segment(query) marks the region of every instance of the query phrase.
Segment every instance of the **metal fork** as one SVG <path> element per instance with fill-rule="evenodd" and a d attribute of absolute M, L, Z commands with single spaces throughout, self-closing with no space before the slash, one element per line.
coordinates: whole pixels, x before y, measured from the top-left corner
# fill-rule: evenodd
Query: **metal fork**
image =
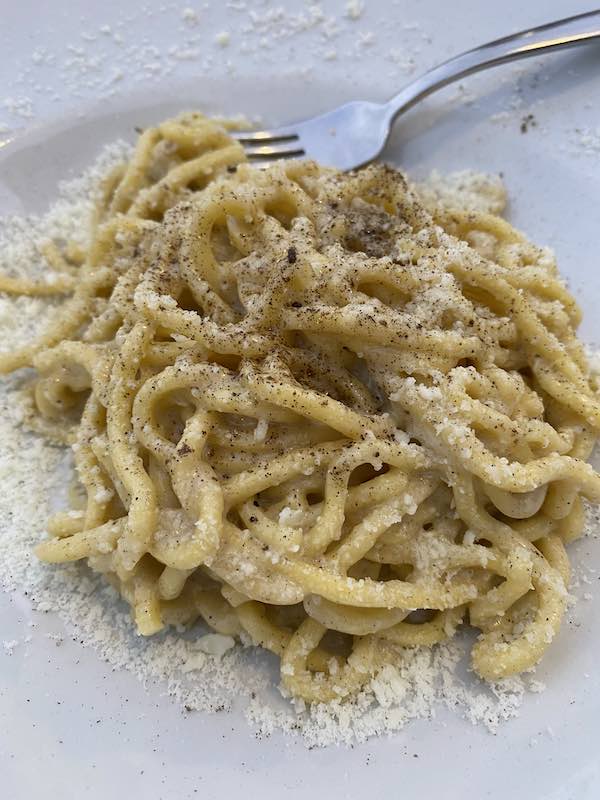
<path fill-rule="evenodd" d="M 297 157 L 310 157 L 326 165 L 348 170 L 361 166 L 377 157 L 384 147 L 395 119 L 422 99 L 438 89 L 478 71 L 507 62 L 589 42 L 600 37 L 600 9 L 592 11 L 501 38 L 459 55 L 430 70 L 408 85 L 388 102 L 382 104 L 364 101 L 350 102 L 324 114 L 289 125 L 272 129 L 252 132 L 235 132 L 231 135 L 244 145 L 248 158 L 257 165 L 265 166 L 274 160 Z"/>

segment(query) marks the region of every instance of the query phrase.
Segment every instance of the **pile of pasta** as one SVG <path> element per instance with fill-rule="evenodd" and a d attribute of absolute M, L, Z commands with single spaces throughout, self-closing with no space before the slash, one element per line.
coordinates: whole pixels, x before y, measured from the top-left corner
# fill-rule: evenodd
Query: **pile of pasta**
<path fill-rule="evenodd" d="M 0 289 L 19 293 L 68 295 L 41 340 L 0 359 L 2 372 L 33 366 L 30 386 L 40 430 L 71 445 L 78 479 L 71 510 L 52 516 L 37 555 L 52 564 L 83 559 L 112 583 L 130 605 L 140 634 L 202 620 L 218 633 L 246 637 L 280 656 L 283 691 L 312 703 L 351 697 L 385 664 L 398 663 L 407 647 L 433 646 L 467 623 L 480 631 L 472 650 L 473 668 L 491 682 L 535 666 L 557 633 L 565 607 L 570 570 L 565 545 L 582 533 L 585 499 L 600 500 L 600 478 L 586 462 L 600 427 L 600 407 L 576 330 L 581 315 L 547 251 L 534 246 L 499 216 L 424 201 L 400 172 L 380 164 L 346 174 L 306 161 L 280 162 L 264 170 L 246 164 L 242 147 L 228 135 L 228 123 L 192 113 L 143 131 L 130 159 L 106 178 L 86 249 L 65 243 L 47 245 L 51 282 L 1 279 Z"/>

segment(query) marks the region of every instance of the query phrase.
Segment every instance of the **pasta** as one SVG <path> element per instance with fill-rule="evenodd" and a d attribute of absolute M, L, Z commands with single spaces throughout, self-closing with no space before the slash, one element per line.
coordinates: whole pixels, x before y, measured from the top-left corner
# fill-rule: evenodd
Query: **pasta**
<path fill-rule="evenodd" d="M 475 672 L 491 682 L 537 664 L 559 629 L 567 597 L 570 564 L 564 547 L 582 532 L 585 500 L 600 501 L 600 478 L 586 462 L 600 427 L 600 406 L 577 334 L 579 310 L 560 278 L 552 258 L 496 215 L 456 209 L 419 194 L 398 171 L 379 164 L 346 175 L 308 161 L 280 162 L 263 171 L 246 165 L 242 148 L 226 133 L 230 124 L 193 113 L 143 131 L 130 160 L 106 178 L 86 250 L 58 242 L 45 248 L 52 283 L 0 277 L 0 291 L 68 295 L 43 336 L 20 351 L 0 356 L 2 372 L 33 366 L 29 388 L 37 429 L 72 447 L 77 476 L 71 510 L 54 515 L 36 554 L 51 564 L 83 559 L 112 583 L 130 605 L 141 635 L 202 619 L 218 633 L 246 637 L 280 656 L 283 691 L 312 703 L 350 697 L 382 667 L 401 657 L 402 647 L 434 646 L 467 622 L 480 632 L 471 654 Z"/>

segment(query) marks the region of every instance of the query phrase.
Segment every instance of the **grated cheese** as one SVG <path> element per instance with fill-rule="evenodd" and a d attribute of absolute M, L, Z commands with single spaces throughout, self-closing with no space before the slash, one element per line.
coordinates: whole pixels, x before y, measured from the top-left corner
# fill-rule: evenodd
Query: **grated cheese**
<path fill-rule="evenodd" d="M 215 36 L 215 40 L 219 46 L 224 47 L 228 46 L 231 38 L 229 33 L 226 31 L 222 31 Z"/>
<path fill-rule="evenodd" d="M 364 8 L 364 4 L 358 0 L 350 0 L 346 4 L 346 15 L 349 19 L 354 20 L 358 20 L 361 16 L 363 12 Z"/>

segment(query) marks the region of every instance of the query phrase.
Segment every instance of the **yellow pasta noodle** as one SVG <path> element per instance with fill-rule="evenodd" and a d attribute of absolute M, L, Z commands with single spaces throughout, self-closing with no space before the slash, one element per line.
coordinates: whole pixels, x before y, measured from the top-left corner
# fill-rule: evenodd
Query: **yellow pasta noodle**
<path fill-rule="evenodd" d="M 581 315 L 548 253 L 532 245 L 500 217 L 426 201 L 397 170 L 377 164 L 346 175 L 308 161 L 281 162 L 262 171 L 246 165 L 242 148 L 227 134 L 228 125 L 193 112 L 142 132 L 132 157 L 106 179 L 86 250 L 50 242 L 44 250 L 53 279 L 42 284 L 0 278 L 2 292 L 70 295 L 41 339 L 0 359 L 2 372 L 33 366 L 32 394 L 47 433 L 72 445 L 83 507 L 54 515 L 36 553 L 51 564 L 84 559 L 120 590 L 142 635 L 202 619 L 218 633 L 247 637 L 280 656 L 283 690 L 312 703 L 350 697 L 383 666 L 402 657 L 402 647 L 433 647 L 468 622 L 481 632 L 473 650 L 473 667 L 492 681 L 536 665 L 558 631 L 566 602 L 570 568 L 565 546 L 583 531 L 583 500 L 600 501 L 600 478 L 587 462 L 600 427 L 600 406 L 576 330 Z"/>

